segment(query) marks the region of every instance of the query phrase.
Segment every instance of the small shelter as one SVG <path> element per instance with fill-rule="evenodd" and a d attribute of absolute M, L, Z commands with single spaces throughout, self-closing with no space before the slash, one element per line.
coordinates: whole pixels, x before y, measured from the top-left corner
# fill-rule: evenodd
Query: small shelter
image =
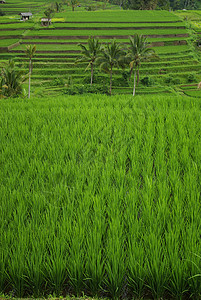
<path fill-rule="evenodd" d="M 28 12 L 29 13 L 20 13 L 19 15 L 21 16 L 21 20 L 25 21 L 30 19 L 31 17 L 32 19 L 32 13 Z"/>
<path fill-rule="evenodd" d="M 5 4 L 7 2 L 4 0 L 0 0 L 0 4 Z"/>
<path fill-rule="evenodd" d="M 47 26 L 51 25 L 51 19 L 45 18 L 41 18 L 41 25 L 43 26 Z"/>

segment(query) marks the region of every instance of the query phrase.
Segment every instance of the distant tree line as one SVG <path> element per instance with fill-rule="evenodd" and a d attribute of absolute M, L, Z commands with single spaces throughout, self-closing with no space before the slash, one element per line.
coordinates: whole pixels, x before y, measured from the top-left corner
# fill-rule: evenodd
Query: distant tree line
<path fill-rule="evenodd" d="M 166 9 L 170 9 L 174 10 L 181 9 L 196 9 L 197 7 L 196 0 L 110 0 L 108 1 L 112 4 L 116 4 L 120 6 L 124 9 L 143 10 Z"/>

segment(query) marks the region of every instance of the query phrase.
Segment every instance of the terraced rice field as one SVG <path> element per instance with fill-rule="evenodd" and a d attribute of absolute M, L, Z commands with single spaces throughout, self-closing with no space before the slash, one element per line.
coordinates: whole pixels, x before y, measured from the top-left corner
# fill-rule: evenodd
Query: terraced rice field
<path fill-rule="evenodd" d="M 39 20 L 42 15 L 41 10 L 39 13 L 35 13 L 33 19 L 25 23 L 18 20 L 13 24 L 5 24 L 5 17 L 3 17 L 4 22 L 0 25 L 0 56 L 2 63 L 9 58 L 15 58 L 18 65 L 26 71 L 28 67 L 24 54 L 25 46 L 29 44 L 36 44 L 37 48 L 37 53 L 34 59 L 33 77 L 33 86 L 36 87 L 45 83 L 54 81 L 55 77 L 59 79 L 64 77 L 64 81 L 71 77 L 74 83 L 79 83 L 86 82 L 87 73 L 84 71 L 87 65 L 74 65 L 74 61 L 79 55 L 80 51 L 77 44 L 80 43 L 86 44 L 89 36 L 97 36 L 104 43 L 110 42 L 114 37 L 118 41 L 126 45 L 128 42 L 128 37 L 134 35 L 135 33 L 142 34 L 147 37 L 150 43 L 150 47 L 154 48 L 159 56 L 159 60 L 151 63 L 142 63 L 141 76 L 150 76 L 153 83 L 152 92 L 159 90 L 158 85 L 163 86 L 167 93 L 167 86 L 168 76 L 172 77 L 169 83 L 170 89 L 175 86 L 181 83 L 188 83 L 188 74 L 194 72 L 194 82 L 199 81 L 200 63 L 193 54 L 193 50 L 188 46 L 188 32 L 184 21 L 174 14 L 166 11 L 114 11 L 110 10 L 89 12 L 83 11 L 77 11 L 73 12 L 66 9 L 65 12 L 61 12 L 56 14 L 53 19 L 52 25 L 48 28 L 41 27 Z M 114 91 L 121 90 L 117 83 L 120 82 L 123 75 L 121 70 L 114 70 L 114 76 L 116 84 Z M 106 75 L 98 73 L 97 81 L 102 81 L 107 85 L 108 81 Z M 145 91 L 145 87 L 140 84 L 137 92 Z M 128 81 L 125 86 L 121 86 L 121 88 L 129 87 L 130 83 Z M 180 63 L 183 56 L 185 64 Z M 15 41 L 15 47 L 11 47 L 14 41 Z M 64 88 L 62 84 L 60 92 Z M 20 44 L 16 44 L 17 40 Z"/>

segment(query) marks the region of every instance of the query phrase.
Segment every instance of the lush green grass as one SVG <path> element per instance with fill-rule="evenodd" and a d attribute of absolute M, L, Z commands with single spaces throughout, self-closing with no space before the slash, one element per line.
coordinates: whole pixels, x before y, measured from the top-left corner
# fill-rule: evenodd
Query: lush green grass
<path fill-rule="evenodd" d="M 19 21 L 19 23 L 9 24 L 1 25 L 0 28 L 6 31 L 8 30 L 8 31 L 12 29 L 15 33 L 15 30 L 20 29 L 29 29 L 33 28 L 34 24 L 32 21 L 27 22 L 23 22 Z M 1 36 L 1 32 L 0 30 L 0 34 Z"/>
<path fill-rule="evenodd" d="M 67 27 L 65 28 L 72 27 L 78 27 L 99 28 L 103 27 L 114 28 L 119 27 L 117 28 L 132 27 L 152 27 L 156 28 L 165 27 L 169 28 L 174 27 L 185 27 L 185 23 L 184 22 L 170 23 L 128 23 L 118 23 L 120 22 L 112 23 L 95 23 L 97 22 L 91 23 L 82 23 L 82 24 L 78 22 L 74 23 L 73 22 L 71 23 L 53 23 L 52 27 L 58 28 L 63 27 Z"/>
<path fill-rule="evenodd" d="M 111 31 L 109 30 L 103 30 L 99 29 L 95 30 L 91 29 L 90 31 L 89 29 L 83 30 L 72 30 L 62 29 L 64 30 L 56 29 L 52 29 L 45 30 L 47 29 L 33 30 L 28 32 L 27 36 L 95 36 L 102 36 L 107 35 L 111 36 L 116 35 L 116 36 L 121 35 L 125 35 L 127 36 L 136 34 L 149 35 L 169 35 L 186 34 L 186 29 L 168 29 L 170 28 L 164 29 L 158 29 L 157 31 L 154 29 L 150 29 L 146 28 L 148 29 L 137 30 L 139 29 L 133 29 L 128 30 L 122 29 L 119 30 L 115 29 Z"/>
<path fill-rule="evenodd" d="M 1 247 L 0 264 L 0 293 L 6 292 L 18 297 L 29 295 L 65 294 L 69 291 L 78 295 L 82 293 L 112 297 L 116 299 L 121 296 L 127 299 L 131 296 L 137 298 L 169 298 L 177 299 L 188 298 L 199 299 L 201 291 L 200 271 L 201 265 L 200 223 L 201 143 L 200 136 L 201 116 L 201 105 L 198 99 L 162 96 L 146 97 L 121 96 L 117 97 L 91 96 L 87 95 L 82 97 L 59 97 L 50 99 L 12 100 L 1 100 L 0 121 L 0 170 L 1 174 L 0 189 L 1 200 L 0 213 L 0 243 Z"/>
<path fill-rule="evenodd" d="M 40 42 L 47 43 L 66 43 L 71 42 L 69 43 L 75 42 L 73 43 L 79 44 L 77 43 L 87 44 L 87 40 L 79 39 L 72 39 L 68 40 L 64 39 L 59 39 L 59 40 L 55 38 L 38 38 L 40 39 L 34 38 L 34 40 L 25 36 L 24 38 L 23 36 L 22 42 L 24 42 L 28 44 L 31 42 L 32 43 L 36 43 Z M 148 42 L 152 43 L 153 42 L 170 42 L 177 41 L 186 40 L 186 37 L 174 37 L 156 38 L 150 37 L 152 38 L 147 38 Z M 128 43 L 128 39 L 127 37 L 119 39 L 117 36 L 116 41 L 117 41 L 121 43 Z M 106 38 L 99 38 L 101 42 L 110 42 L 110 39 Z"/>
<path fill-rule="evenodd" d="M 97 22 L 97 20 L 100 22 L 134 22 L 138 23 L 139 22 L 151 22 L 155 23 L 156 22 L 174 22 L 179 20 L 179 18 L 172 13 L 170 13 L 166 11 L 131 11 L 123 11 L 118 10 L 116 11 L 105 11 L 81 12 L 77 12 L 71 13 L 73 12 L 61 13 L 57 14 L 58 17 L 63 17 L 66 21 L 71 22 Z"/>
<path fill-rule="evenodd" d="M 0 38 L 0 47 L 6 47 L 11 45 L 19 41 L 19 39 L 8 39 L 2 40 L 4 39 L 1 40 Z"/>
<path fill-rule="evenodd" d="M 38 51 L 42 50 L 46 51 L 44 50 L 61 51 L 75 50 L 79 51 L 80 49 L 77 44 L 71 45 L 67 45 L 69 44 L 64 45 L 56 44 L 39 44 L 38 43 L 37 48 Z M 189 49 L 188 45 L 183 45 L 181 46 L 169 46 L 157 47 L 153 47 L 156 51 L 158 54 L 163 53 L 169 53 L 167 52 L 174 53 L 178 53 L 186 51 L 189 51 Z M 17 50 L 24 50 L 26 46 L 27 45 L 22 44 L 15 48 Z"/>
<path fill-rule="evenodd" d="M 188 52 L 188 51 L 190 52 L 189 46 L 188 45 L 184 45 L 174 46 L 170 45 L 172 46 L 155 47 L 154 48 L 157 53 L 161 55 L 162 54 L 172 54 L 170 53 L 174 54 L 178 53 L 179 54 L 183 52 Z"/>
<path fill-rule="evenodd" d="M 76 45 L 71 45 L 65 44 L 67 45 L 53 44 L 55 45 L 49 44 L 39 44 L 38 43 L 37 48 L 38 51 L 42 50 L 47 51 L 45 50 L 49 51 L 47 50 L 56 51 L 75 50 L 79 51 L 81 49 L 75 44 Z M 25 50 L 26 46 L 27 45 L 22 44 L 20 45 L 19 46 L 14 49 L 16 50 Z"/>
<path fill-rule="evenodd" d="M 185 88 L 184 92 L 185 94 L 191 97 L 200 98 L 201 98 L 201 90 L 186 90 Z"/>
<path fill-rule="evenodd" d="M 16 29 L 18 30 L 10 31 L 0 31 L 0 36 L 7 36 L 9 39 L 9 36 L 17 36 L 21 35 L 26 31 L 23 29 Z"/>

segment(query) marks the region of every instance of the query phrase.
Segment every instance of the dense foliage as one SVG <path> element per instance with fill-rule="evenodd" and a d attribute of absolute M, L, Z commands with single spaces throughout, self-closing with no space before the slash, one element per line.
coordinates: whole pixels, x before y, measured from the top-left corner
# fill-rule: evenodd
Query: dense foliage
<path fill-rule="evenodd" d="M 195 0 L 110 0 L 110 3 L 118 4 L 124 9 L 147 10 L 158 9 L 196 9 L 197 5 Z"/>
<path fill-rule="evenodd" d="M 26 76 L 24 76 L 24 72 L 20 70 L 16 69 L 14 61 L 10 60 L 1 70 L 0 87 L 0 97 L 14 97 L 19 96 L 23 94 L 23 82 L 25 82 L 26 78 Z"/>

